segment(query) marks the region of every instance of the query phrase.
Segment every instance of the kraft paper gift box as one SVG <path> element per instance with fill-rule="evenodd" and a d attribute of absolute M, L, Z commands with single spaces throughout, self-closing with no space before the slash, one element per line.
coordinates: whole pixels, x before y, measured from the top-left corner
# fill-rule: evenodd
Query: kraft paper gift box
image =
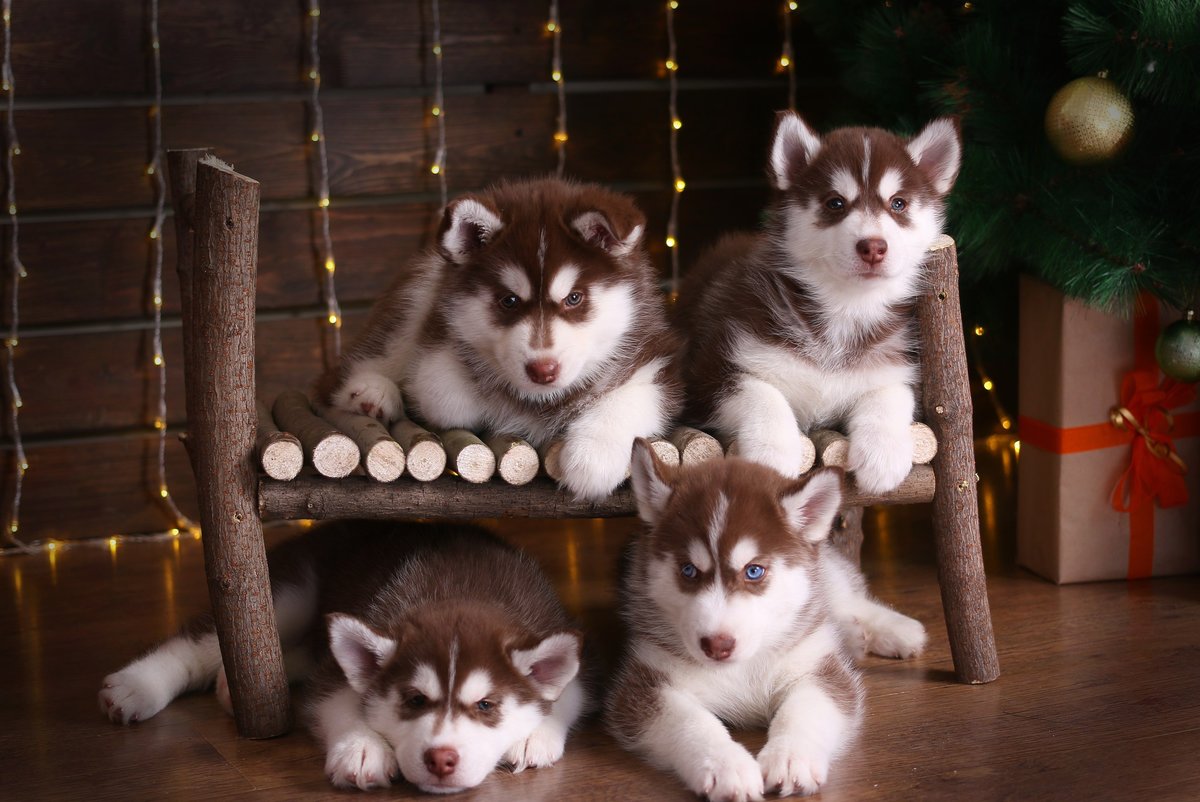
<path fill-rule="evenodd" d="M 1181 574 L 1200 571 L 1200 405 L 1194 387 L 1165 380 L 1154 361 L 1154 340 L 1175 315 L 1164 312 L 1150 295 L 1143 295 L 1134 314 L 1128 318 L 1107 314 L 1074 300 L 1035 278 L 1022 277 L 1020 291 L 1019 435 L 1021 442 L 1018 472 L 1018 563 L 1057 583 Z"/>

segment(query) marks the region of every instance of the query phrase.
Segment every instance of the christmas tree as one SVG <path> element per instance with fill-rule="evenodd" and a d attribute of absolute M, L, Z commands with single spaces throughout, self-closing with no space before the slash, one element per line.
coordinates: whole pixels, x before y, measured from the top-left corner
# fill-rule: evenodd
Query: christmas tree
<path fill-rule="evenodd" d="M 953 115 L 960 119 L 965 143 L 964 164 L 950 203 L 949 229 L 960 244 L 966 278 L 980 278 L 1017 268 L 1038 275 L 1067 293 L 1100 308 L 1127 313 L 1140 290 L 1147 290 L 1178 309 L 1194 306 L 1200 281 L 1200 0 L 985 0 L 950 3 L 919 0 L 810 0 L 801 7 L 807 21 L 838 49 L 845 92 L 854 100 L 841 122 L 868 123 L 911 133 L 932 116 Z"/>

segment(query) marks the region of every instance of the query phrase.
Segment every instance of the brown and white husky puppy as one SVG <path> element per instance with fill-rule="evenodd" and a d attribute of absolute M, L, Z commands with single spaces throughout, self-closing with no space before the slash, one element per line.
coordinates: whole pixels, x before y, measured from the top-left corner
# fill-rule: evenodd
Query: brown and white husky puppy
<path fill-rule="evenodd" d="M 689 789 L 712 800 L 760 800 L 764 793 L 813 793 L 826 781 L 831 763 L 853 738 L 862 717 L 864 692 L 853 656 L 864 644 L 877 653 L 914 654 L 925 644 L 922 624 L 885 607 L 867 594 L 861 575 L 826 540 L 841 500 L 842 471 L 822 468 L 800 479 L 787 479 L 770 468 L 735 457 L 674 469 L 659 462 L 645 441 L 638 441 L 633 456 L 633 485 L 639 513 L 646 525 L 628 549 L 622 591 L 622 614 L 629 631 L 628 649 L 606 703 L 608 727 L 623 745 L 679 776 Z M 725 726 L 768 727 L 768 740 L 756 757 L 731 737 Z"/>
<path fill-rule="evenodd" d="M 642 247 L 645 218 L 630 199 L 597 186 L 548 179 L 505 183 L 455 200 L 446 207 L 437 247 L 416 258 L 377 304 L 364 332 L 344 356 L 339 367 L 319 381 L 318 394 L 326 405 L 391 421 L 406 410 L 429 425 L 519 434 L 538 446 L 554 438 L 565 438 L 562 460 L 563 484 L 578 496 L 595 499 L 607 495 L 626 477 L 633 438 L 662 434 L 680 407 L 680 388 L 674 358 L 679 345 L 667 322 L 655 272 Z"/>
<path fill-rule="evenodd" d="M 427 792 L 448 793 L 477 786 L 501 761 L 517 769 L 551 765 L 562 756 L 568 732 L 583 710 L 586 697 L 578 676 L 581 641 L 547 579 L 532 559 L 475 527 L 355 522 L 326 525 L 278 546 L 269 555 L 275 613 L 290 673 L 313 666 L 307 694 L 306 722 L 325 750 L 325 772 L 334 786 L 367 789 L 389 786 L 399 775 Z M 102 681 L 100 707 L 113 722 L 126 724 L 149 719 L 181 693 L 214 685 L 228 708 L 229 696 L 212 619 L 199 621 Z"/>
<path fill-rule="evenodd" d="M 873 493 L 893 490 L 910 471 L 912 443 L 908 428 L 914 415 L 914 387 L 919 377 L 913 353 L 911 302 L 922 286 L 922 266 L 929 246 L 941 231 L 945 199 L 958 173 L 961 153 L 960 136 L 953 120 L 936 119 L 909 141 L 880 129 L 846 128 L 819 137 L 798 115 L 781 114 L 770 153 L 770 176 L 777 193 L 761 232 L 727 237 L 702 259 L 683 286 L 678 313 L 687 338 L 684 370 L 690 416 L 736 441 L 740 454 L 795 478 L 801 466 L 801 435 L 813 428 L 842 425 L 849 435 L 849 464 L 859 487 Z"/>

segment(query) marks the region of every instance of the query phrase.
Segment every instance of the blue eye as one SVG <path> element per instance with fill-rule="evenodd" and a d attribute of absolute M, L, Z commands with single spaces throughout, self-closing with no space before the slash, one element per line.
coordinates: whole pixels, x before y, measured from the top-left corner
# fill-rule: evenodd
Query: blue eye
<path fill-rule="evenodd" d="M 890 206 L 891 210 L 897 212 L 903 211 L 907 206 L 907 202 L 902 198 L 897 197 L 897 198 L 892 199 Z"/>
<path fill-rule="evenodd" d="M 477 704 L 478 709 L 483 712 L 488 712 L 494 707 L 494 703 L 486 699 L 480 700 Z"/>
<path fill-rule="evenodd" d="M 689 562 L 684 564 L 681 569 L 681 572 L 684 577 L 688 579 L 695 579 L 698 575 L 699 571 L 695 565 Z"/>
<path fill-rule="evenodd" d="M 744 574 L 747 579 L 751 581 L 758 581 L 764 577 L 766 570 L 763 566 L 756 564 L 752 564 L 745 567 Z"/>

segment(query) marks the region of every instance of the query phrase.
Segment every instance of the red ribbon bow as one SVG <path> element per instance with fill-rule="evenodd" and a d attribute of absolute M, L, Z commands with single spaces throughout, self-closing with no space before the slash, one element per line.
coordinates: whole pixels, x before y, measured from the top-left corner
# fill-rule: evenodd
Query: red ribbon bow
<path fill-rule="evenodd" d="M 1128 512 L 1135 506 L 1144 507 L 1155 501 L 1160 508 L 1180 507 L 1187 502 L 1188 492 L 1185 480 L 1186 466 L 1175 450 L 1172 435 L 1174 421 L 1169 410 L 1188 404 L 1196 397 L 1194 386 L 1165 377 L 1160 385 L 1156 383 L 1157 371 L 1135 370 L 1126 375 L 1122 384 L 1121 405 L 1112 409 L 1112 423 L 1116 428 L 1131 428 L 1136 434 L 1132 442 L 1130 463 L 1113 490 L 1111 501 L 1114 510 Z"/>

